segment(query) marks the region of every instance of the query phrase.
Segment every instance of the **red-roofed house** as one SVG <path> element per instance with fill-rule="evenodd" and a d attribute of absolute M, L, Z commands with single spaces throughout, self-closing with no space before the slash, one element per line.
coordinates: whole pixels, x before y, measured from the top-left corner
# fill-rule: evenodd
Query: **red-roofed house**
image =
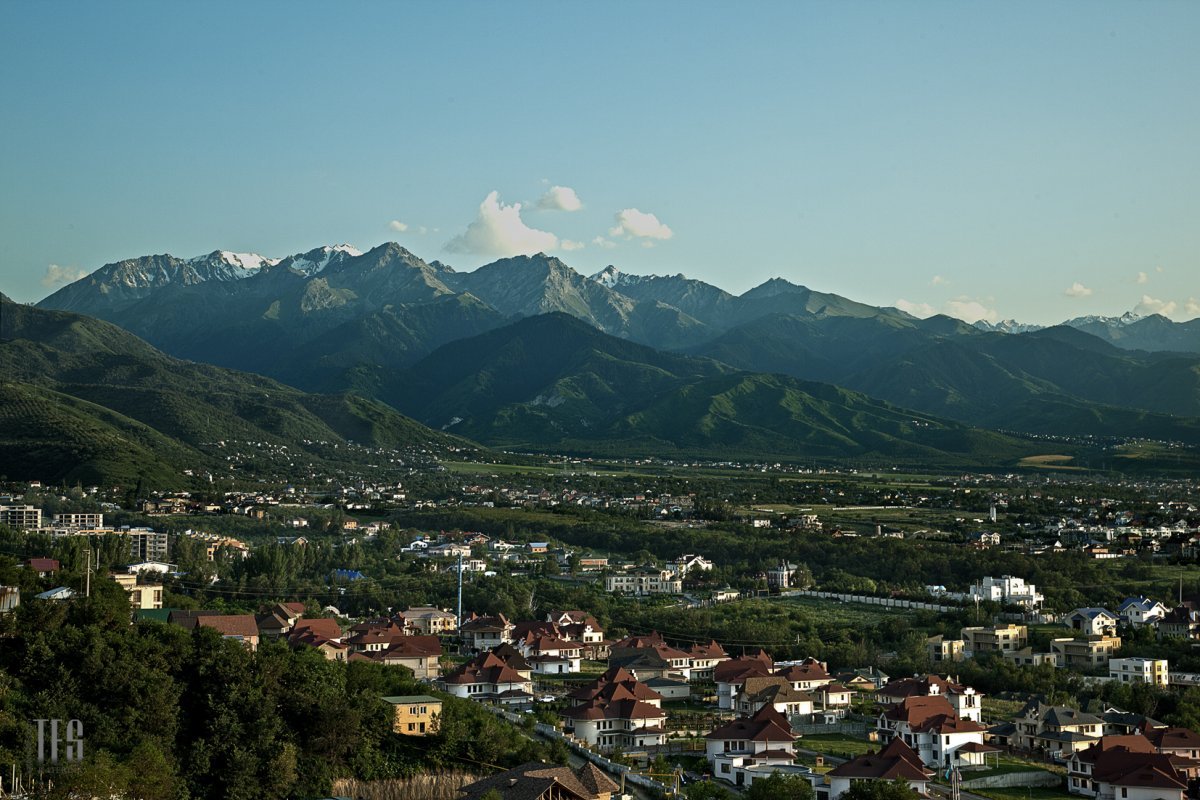
<path fill-rule="evenodd" d="M 714 775 L 737 785 L 743 785 L 753 780 L 746 770 L 757 767 L 789 766 L 793 762 L 795 736 L 786 717 L 769 705 L 765 705 L 752 716 L 740 718 L 716 728 L 706 736 L 706 753 Z"/>
<path fill-rule="evenodd" d="M 734 708 L 735 699 L 746 679 L 750 677 L 766 677 L 772 674 L 774 663 L 772 658 L 762 650 L 751 656 L 744 656 L 724 661 L 715 665 L 713 675 L 716 685 L 719 708 L 729 710 Z"/>
<path fill-rule="evenodd" d="M 60 562 L 55 559 L 43 557 L 30 558 L 25 565 L 40 577 L 47 577 L 60 570 Z"/>
<path fill-rule="evenodd" d="M 480 654 L 440 680 L 443 690 L 458 697 L 502 704 L 522 704 L 533 700 L 530 666 L 514 650 L 508 658 L 497 652 L 488 651 Z M 512 647 L 508 645 L 501 645 L 496 651 Z"/>
<path fill-rule="evenodd" d="M 975 721 L 960 719 L 947 698 L 941 695 L 908 697 L 881 713 L 878 720 L 878 731 L 881 741 L 888 742 L 895 738 L 901 739 L 921 757 L 923 763 L 932 767 L 968 765 L 982 765 L 986 754 L 982 748 L 985 729 Z M 978 747 L 964 747 L 972 743 Z"/>
<path fill-rule="evenodd" d="M 1108 800 L 1182 800 L 1187 787 L 1187 778 L 1177 767 L 1175 761 L 1178 757 L 1157 752 L 1154 744 L 1139 734 L 1119 736 L 1105 736 L 1085 749 L 1075 752 L 1068 763 L 1068 789 L 1071 793 Z"/>
<path fill-rule="evenodd" d="M 814 788 L 816 792 L 816 800 L 837 800 L 855 783 L 866 781 L 903 781 L 922 797 L 928 796 L 927 789 L 932 773 L 922 762 L 919 756 L 900 739 L 894 739 L 878 753 L 868 752 L 836 767 L 824 775 L 817 775 L 814 779 Z"/>
<path fill-rule="evenodd" d="M 901 703 L 906 697 L 927 696 L 945 696 L 959 717 L 981 723 L 982 703 L 983 695 L 976 692 L 974 688 L 931 674 L 923 676 L 897 679 L 890 681 L 876 692 L 877 699 L 883 703 Z"/>
<path fill-rule="evenodd" d="M 217 630 L 224 638 L 238 640 L 251 651 L 256 651 L 259 641 L 259 629 L 254 615 L 208 615 L 197 618 L 196 624 L 200 627 L 205 627 Z"/>
<path fill-rule="evenodd" d="M 666 713 L 656 705 L 629 697 L 608 700 L 603 697 L 597 697 L 583 704 L 564 711 L 565 730 L 577 738 L 603 751 L 618 747 L 627 750 L 661 745 L 664 741 Z"/>

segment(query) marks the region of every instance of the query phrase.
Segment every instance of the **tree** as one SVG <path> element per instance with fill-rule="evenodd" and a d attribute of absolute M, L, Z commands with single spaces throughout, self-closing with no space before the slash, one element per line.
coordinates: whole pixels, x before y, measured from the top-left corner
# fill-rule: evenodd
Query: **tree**
<path fill-rule="evenodd" d="M 701 781 L 687 786 L 684 791 L 684 796 L 689 800 L 733 800 L 734 794 L 727 789 L 711 781 Z"/>
<path fill-rule="evenodd" d="M 843 794 L 841 800 L 918 800 L 919 796 L 906 782 L 899 780 L 892 781 L 870 780 L 853 783 L 848 791 Z"/>
<path fill-rule="evenodd" d="M 811 784 L 805 779 L 797 775 L 784 775 L 775 771 L 767 777 L 754 780 L 743 796 L 749 800 L 812 800 L 814 794 Z"/>

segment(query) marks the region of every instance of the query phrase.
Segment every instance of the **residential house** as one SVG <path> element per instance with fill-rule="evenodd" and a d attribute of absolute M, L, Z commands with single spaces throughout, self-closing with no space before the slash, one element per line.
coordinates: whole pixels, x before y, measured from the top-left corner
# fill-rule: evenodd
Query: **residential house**
<path fill-rule="evenodd" d="M 494 651 L 484 652 L 459 667 L 439 681 L 444 691 L 458 697 L 502 704 L 526 704 L 533 700 L 533 690 L 530 666 L 511 645 L 502 645 Z"/>
<path fill-rule="evenodd" d="M 406 627 L 422 635 L 437 635 L 452 632 L 457 628 L 458 620 L 455 614 L 433 607 L 411 607 L 401 613 Z"/>
<path fill-rule="evenodd" d="M 618 573 L 605 576 L 605 591 L 637 595 L 664 594 L 682 594 L 682 581 L 672 570 L 642 567 L 625 573 Z"/>
<path fill-rule="evenodd" d="M 1051 652 L 1055 654 L 1058 667 L 1077 667 L 1087 669 L 1103 668 L 1121 646 L 1121 638 L 1116 636 L 1100 635 L 1091 635 L 1080 639 L 1066 638 L 1056 638 L 1051 641 Z"/>
<path fill-rule="evenodd" d="M 1035 699 L 1026 704 L 1010 726 L 1000 725 L 988 732 L 990 736 L 997 744 L 1006 744 L 1021 750 L 1053 754 L 1064 753 L 1068 755 L 1085 748 L 1100 739 L 1104 731 L 1104 721 L 1098 716 L 1068 707 L 1047 705 Z"/>
<path fill-rule="evenodd" d="M 917 753 L 925 765 L 937 767 L 981 764 L 984 754 L 981 750 L 985 728 L 975 721 L 960 718 L 947 698 L 941 694 L 926 696 L 911 696 L 883 711 L 878 717 L 877 730 L 881 741 L 888 742 L 898 737 Z"/>
<path fill-rule="evenodd" d="M 1088 636 L 1115 635 L 1119 617 L 1101 607 L 1076 608 L 1064 618 L 1064 622 L 1067 626 Z"/>
<path fill-rule="evenodd" d="M 926 652 L 932 662 L 959 662 L 963 660 L 965 643 L 962 639 L 949 639 L 940 634 L 927 638 L 926 643 Z"/>
<path fill-rule="evenodd" d="M 1193 761 L 1200 761 L 1200 733 L 1187 728 L 1173 727 L 1155 727 L 1146 729 L 1143 733 L 1152 744 L 1157 752 Z"/>
<path fill-rule="evenodd" d="M 1007 625 L 963 627 L 960 634 L 964 644 L 963 648 L 964 656 L 970 657 L 979 652 L 1007 652 L 1023 649 L 1028 644 L 1028 629 L 1025 625 L 1007 624 Z"/>
<path fill-rule="evenodd" d="M 554 636 L 547 636 L 530 633 L 515 645 L 537 674 L 568 674 L 579 673 L 581 666 L 581 644 L 574 642 L 570 642 Z"/>
<path fill-rule="evenodd" d="M 721 662 L 714 667 L 714 681 L 716 686 L 719 709 L 733 710 L 735 698 L 741 691 L 746 679 L 752 677 L 766 677 L 772 675 L 774 668 L 774 661 L 765 651 L 759 650 L 755 655 L 740 657 Z"/>
<path fill-rule="evenodd" d="M 729 660 L 728 654 L 715 640 L 711 640 L 706 644 L 695 643 L 688 650 L 691 680 L 712 680 L 715 668 L 718 664 Z"/>
<path fill-rule="evenodd" d="M 981 583 L 969 586 L 968 598 L 978 601 L 988 601 L 1011 605 L 1017 605 L 1030 609 L 1035 609 L 1041 606 L 1045 597 L 1036 590 L 1036 585 L 1026 583 L 1023 579 L 1011 576 L 996 578 L 988 576 L 982 579 Z"/>
<path fill-rule="evenodd" d="M 1181 605 L 1171 610 L 1159 620 L 1157 628 L 1160 637 L 1179 637 L 1195 639 L 1200 638 L 1200 612 L 1193 601 L 1185 601 Z"/>
<path fill-rule="evenodd" d="M 891 677 L 875 667 L 869 667 L 842 671 L 836 674 L 837 681 L 852 690 L 872 692 L 891 681 Z"/>
<path fill-rule="evenodd" d="M 810 692 L 815 701 L 815 707 L 814 722 L 822 722 L 826 724 L 833 724 L 846 715 L 850 710 L 853 693 L 849 688 L 837 683 L 823 684 Z"/>
<path fill-rule="evenodd" d="M 1164 604 L 1146 597 L 1145 596 L 1125 598 L 1118 607 L 1118 616 L 1123 623 L 1132 627 L 1155 624 L 1168 614 L 1168 610 Z"/>
<path fill-rule="evenodd" d="M 791 765 L 795 757 L 794 744 L 796 737 L 787 718 L 770 705 L 765 705 L 750 717 L 741 717 L 716 728 L 706 736 L 706 753 L 713 775 L 737 785 L 744 785 L 753 781 L 747 770 L 754 767 L 786 767 Z"/>
<path fill-rule="evenodd" d="M 347 661 L 365 660 L 392 666 L 403 666 L 411 670 L 414 677 L 420 680 L 431 680 L 437 678 L 439 671 L 438 663 L 442 653 L 441 641 L 435 636 L 413 635 L 396 638 L 382 650 L 356 651 L 351 639 L 351 652 Z"/>
<path fill-rule="evenodd" d="M 699 555 L 691 554 L 684 554 L 675 559 L 674 563 L 676 572 L 682 576 L 687 575 L 691 570 L 702 571 L 709 571 L 713 569 L 714 563 Z"/>
<path fill-rule="evenodd" d="M 1049 664 L 1053 666 L 1057 666 L 1057 656 L 1052 652 L 1035 653 L 1032 648 L 1027 646 L 1019 650 L 1005 652 L 1002 654 L 1004 659 L 1021 666 L 1038 666 L 1042 664 Z"/>
<path fill-rule="evenodd" d="M 57 602 L 63 602 L 69 600 L 75 596 L 75 591 L 67 587 L 58 587 L 36 594 L 34 598 L 40 600 L 45 600 Z"/>
<path fill-rule="evenodd" d="M 929 797 L 928 786 L 934 772 L 926 767 L 917 753 L 900 738 L 895 738 L 878 753 L 870 752 L 852 759 L 813 779 L 816 800 L 839 800 L 853 784 L 868 781 L 903 781 L 920 797 Z"/>
<path fill-rule="evenodd" d="M 44 578 L 49 577 L 60 570 L 61 566 L 59 561 L 55 559 L 42 557 L 31 558 L 25 562 L 25 567 L 36 573 L 39 577 Z"/>
<path fill-rule="evenodd" d="M 109 575 L 125 590 L 129 597 L 131 606 L 134 610 L 151 609 L 163 609 L 163 594 L 164 588 L 162 584 L 139 584 L 137 574 L 121 573 L 113 573 Z"/>
<path fill-rule="evenodd" d="M 1107 736 L 1072 754 L 1068 764 L 1068 791 L 1073 794 L 1110 800 L 1182 800 L 1189 784 L 1185 775 L 1177 769 L 1173 756 L 1157 752 L 1154 746 L 1146 737 L 1137 734 L 1128 736 Z"/>
<path fill-rule="evenodd" d="M 565 731 L 581 741 L 605 751 L 619 747 L 626 751 L 663 744 L 665 737 L 666 712 L 661 709 L 661 696 L 634 680 L 630 680 L 619 670 L 610 670 L 613 676 L 622 680 L 603 681 L 571 694 L 574 699 L 586 698 L 578 705 L 563 712 Z"/>
<path fill-rule="evenodd" d="M 613 800 L 620 787 L 597 766 L 588 760 L 576 771 L 567 766 L 553 766 L 540 762 L 531 762 L 511 770 L 492 775 L 462 788 L 463 800 L 482 800 L 483 796 L 497 797 L 501 800 Z"/>
<path fill-rule="evenodd" d="M 407 696 L 388 696 L 381 699 L 394 706 L 393 731 L 398 734 L 413 736 L 425 736 L 435 734 L 438 729 L 438 721 L 442 712 L 442 700 L 428 695 L 411 695 Z"/>
<path fill-rule="evenodd" d="M 476 652 L 490 649 L 505 643 L 512 643 L 514 626 L 503 614 L 492 616 L 477 616 L 472 613 L 470 617 L 463 621 L 459 627 L 459 633 L 464 651 L 469 652 Z"/>
<path fill-rule="evenodd" d="M 1164 659 L 1155 659 L 1143 657 L 1131 657 L 1109 659 L 1108 666 L 1110 680 L 1126 683 L 1143 683 L 1165 688 L 1169 685 L 1168 674 L 1168 661 Z"/>
<path fill-rule="evenodd" d="M 277 639 L 286 637 L 293 627 L 286 617 L 275 611 L 268 612 L 255 615 L 260 635 L 264 639 L 270 638 Z"/>
<path fill-rule="evenodd" d="M 577 609 L 550 611 L 545 621 L 554 623 L 557 627 L 557 634 L 562 638 L 580 643 L 583 647 L 583 656 L 592 660 L 607 658 L 609 646 L 604 637 L 604 631 L 593 615 Z"/>
<path fill-rule="evenodd" d="M 251 651 L 255 651 L 259 645 L 260 636 L 256 620 L 253 615 L 229 615 L 213 614 L 196 618 L 196 626 L 214 629 L 224 638 L 238 641 Z"/>
<path fill-rule="evenodd" d="M 735 700 L 735 710 L 746 716 L 751 716 L 765 706 L 769 706 L 789 718 L 797 718 L 804 723 L 812 720 L 815 703 L 814 699 L 810 694 L 795 688 L 787 678 L 777 674 L 772 676 L 747 678 Z"/>
<path fill-rule="evenodd" d="M 766 577 L 768 589 L 772 591 L 782 591 L 791 588 L 794 576 L 798 566 L 786 561 L 781 561 L 780 563 L 768 569 L 766 573 Z"/>
<path fill-rule="evenodd" d="M 948 700 L 957 717 L 977 722 L 981 721 L 983 695 L 979 693 L 972 687 L 932 674 L 898 679 L 891 681 L 876 691 L 877 700 L 881 703 L 891 705 L 903 702 L 906 698 L 913 697 L 942 696 Z"/>

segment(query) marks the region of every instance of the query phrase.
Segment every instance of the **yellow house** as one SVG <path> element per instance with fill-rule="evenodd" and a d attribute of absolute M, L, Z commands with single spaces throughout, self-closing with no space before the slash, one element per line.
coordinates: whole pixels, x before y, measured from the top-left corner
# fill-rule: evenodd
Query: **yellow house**
<path fill-rule="evenodd" d="M 161 609 L 163 605 L 163 584 L 138 584 L 138 575 L 119 573 L 114 573 L 110 575 L 129 595 L 132 608 L 136 610 L 149 609 Z"/>
<path fill-rule="evenodd" d="M 437 731 L 437 725 L 442 709 L 442 700 L 426 695 L 415 695 L 413 696 L 396 696 L 384 697 L 383 700 L 393 705 L 395 709 L 393 732 L 413 736 L 429 735 Z"/>

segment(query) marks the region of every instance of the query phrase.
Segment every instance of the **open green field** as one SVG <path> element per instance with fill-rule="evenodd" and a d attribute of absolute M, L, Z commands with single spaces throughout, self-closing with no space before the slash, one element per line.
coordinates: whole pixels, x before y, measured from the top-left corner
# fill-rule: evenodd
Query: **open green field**
<path fill-rule="evenodd" d="M 840 757 L 852 758 L 879 749 L 880 745 L 863 739 L 853 737 L 843 734 L 815 734 L 802 736 L 798 743 L 798 747 Z"/>
<path fill-rule="evenodd" d="M 1068 800 L 1075 797 L 1063 789 L 1058 789 L 1038 787 L 1011 787 L 1004 788 L 969 790 L 973 793 L 996 800 Z"/>
<path fill-rule="evenodd" d="M 848 627 L 857 628 L 873 625 L 886 618 L 895 617 L 911 617 L 914 612 L 910 609 L 892 608 L 856 603 L 845 603 L 840 601 L 813 597 L 771 597 L 771 601 L 786 605 L 797 606 L 820 613 L 822 620 L 842 624 Z"/>

